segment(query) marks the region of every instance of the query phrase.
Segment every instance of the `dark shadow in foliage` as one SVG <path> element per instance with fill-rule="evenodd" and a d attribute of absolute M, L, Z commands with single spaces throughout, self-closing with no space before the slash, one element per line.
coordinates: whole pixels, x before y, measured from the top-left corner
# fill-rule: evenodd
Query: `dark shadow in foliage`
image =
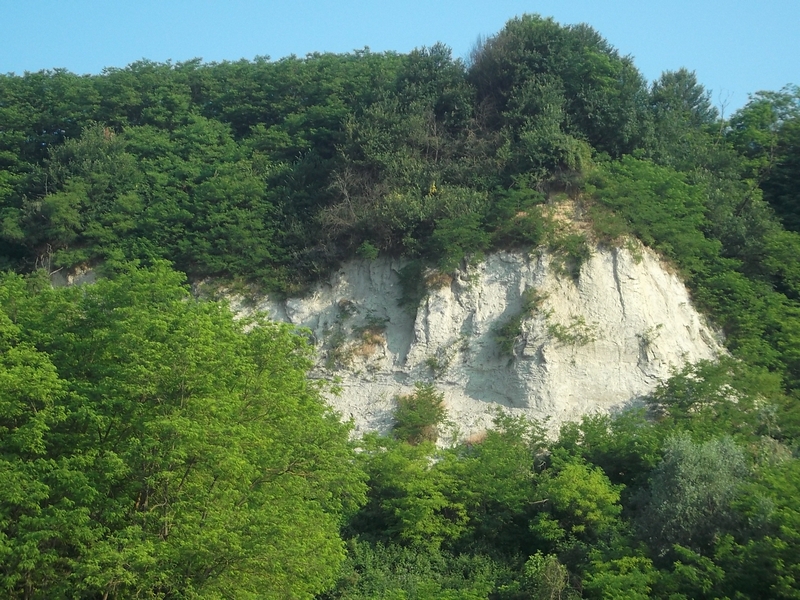
<path fill-rule="evenodd" d="M 424 263 L 420 258 L 409 262 L 397 272 L 401 290 L 401 294 L 398 303 L 402 307 L 412 315 L 416 315 L 417 308 L 427 292 L 423 274 L 425 267 Z"/>
<path fill-rule="evenodd" d="M 573 422 L 563 425 L 560 431 L 558 440 L 553 449 L 553 453 L 566 452 L 569 456 L 579 457 L 603 469 L 613 484 L 625 486 L 622 491 L 623 505 L 627 505 L 627 498 L 646 484 L 649 473 L 660 460 L 665 433 L 662 429 L 657 427 L 643 409 L 629 409 L 617 415 L 596 415 L 584 416 L 579 423 Z"/>

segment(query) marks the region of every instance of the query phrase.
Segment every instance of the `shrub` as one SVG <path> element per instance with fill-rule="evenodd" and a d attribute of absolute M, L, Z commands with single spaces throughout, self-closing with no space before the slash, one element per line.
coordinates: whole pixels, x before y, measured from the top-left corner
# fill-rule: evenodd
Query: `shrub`
<path fill-rule="evenodd" d="M 444 420 L 446 413 L 443 401 L 443 394 L 437 392 L 433 385 L 417 382 L 413 394 L 396 397 L 397 407 L 394 414 L 395 423 L 393 429 L 396 438 L 414 445 L 427 441 L 435 442 L 438 438 L 438 427 Z"/>
<path fill-rule="evenodd" d="M 587 324 L 583 316 L 571 316 L 569 324 L 554 323 L 550 323 L 547 328 L 548 334 L 563 344 L 578 346 L 582 346 L 596 341 L 597 337 L 596 326 Z"/>
<path fill-rule="evenodd" d="M 534 288 L 527 288 L 522 295 L 522 304 L 520 312 L 498 326 L 495 330 L 495 339 L 502 354 L 509 355 L 513 355 L 513 351 L 517 340 L 522 333 L 522 324 L 525 319 L 533 314 L 540 306 L 547 296 L 541 294 Z"/>
<path fill-rule="evenodd" d="M 557 237 L 550 242 L 550 248 L 555 255 L 552 265 L 557 274 L 563 276 L 570 276 L 575 282 L 579 278 L 582 265 L 591 258 L 592 252 L 587 242 L 585 234 L 568 234 L 566 235 Z"/>
<path fill-rule="evenodd" d="M 438 265 L 441 270 L 449 272 L 457 268 L 463 259 L 469 254 L 480 255 L 489 245 L 489 234 L 482 230 L 481 215 L 474 213 L 464 215 L 451 218 L 440 219 L 436 224 L 436 228 L 433 233 L 432 239 L 436 253 L 439 257 Z"/>
<path fill-rule="evenodd" d="M 358 256 L 364 259 L 369 260 L 374 260 L 378 258 L 379 252 L 378 248 L 369 241 L 364 241 L 358 248 L 356 252 Z"/>

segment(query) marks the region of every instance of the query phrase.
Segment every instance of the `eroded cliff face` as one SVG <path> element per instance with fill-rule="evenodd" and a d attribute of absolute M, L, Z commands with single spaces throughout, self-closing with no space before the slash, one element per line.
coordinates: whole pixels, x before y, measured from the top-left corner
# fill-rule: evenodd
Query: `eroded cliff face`
<path fill-rule="evenodd" d="M 403 263 L 386 259 L 350 262 L 307 296 L 278 302 L 266 298 L 248 306 L 233 299 L 233 308 L 241 313 L 257 310 L 311 330 L 319 353 L 314 377 L 339 378 L 339 395 L 329 394 L 329 402 L 346 419 L 353 418 L 357 433 L 390 430 L 396 396 L 411 392 L 416 381 L 432 382 L 443 393 L 454 435 L 464 439 L 489 427 L 496 407 L 549 421 L 551 426 L 597 411 L 608 411 L 636 401 L 685 363 L 715 358 L 722 349 L 718 338 L 692 306 L 686 287 L 648 249 L 632 247 L 613 249 L 596 248 L 576 279 L 558 272 L 551 254 L 496 253 L 454 277 L 435 277 L 415 314 L 397 304 L 402 292 L 397 273 Z"/>

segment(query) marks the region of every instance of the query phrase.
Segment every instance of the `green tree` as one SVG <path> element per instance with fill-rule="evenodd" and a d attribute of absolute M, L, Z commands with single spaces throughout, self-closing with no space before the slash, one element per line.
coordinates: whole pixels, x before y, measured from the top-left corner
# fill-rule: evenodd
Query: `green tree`
<path fill-rule="evenodd" d="M 680 169 L 691 169 L 699 163 L 704 164 L 707 159 L 706 155 L 714 150 L 712 143 L 713 136 L 712 131 L 717 120 L 718 113 L 711 103 L 710 95 L 697 80 L 696 74 L 685 69 L 663 72 L 661 77 L 653 83 L 650 92 L 650 106 L 654 130 L 651 144 L 654 159 L 660 163 Z M 718 126 L 716 133 L 720 133 Z"/>
<path fill-rule="evenodd" d="M 729 437 L 714 439 L 697 445 L 686 433 L 669 438 L 664 450 L 664 461 L 653 471 L 645 498 L 646 506 L 639 516 L 639 523 L 652 550 L 660 557 L 668 555 L 675 546 L 685 547 L 690 552 L 709 553 L 717 537 L 736 528 L 738 517 L 732 506 L 748 474 L 744 453 Z"/>
<path fill-rule="evenodd" d="M 800 587 L 800 479 L 800 460 L 786 455 L 762 465 L 755 479 L 748 484 L 736 503 L 736 508 L 745 515 L 747 525 L 740 530 L 720 540 L 715 557 L 718 563 L 724 567 L 728 575 L 726 583 L 730 594 L 740 591 L 751 598 L 766 599 L 771 598 L 782 599 L 797 598 Z"/>
<path fill-rule="evenodd" d="M 666 434 L 663 428 L 655 424 L 645 409 L 630 409 L 613 416 L 605 415 L 588 415 L 583 417 L 579 423 L 573 422 L 563 425 L 552 451 L 578 457 L 593 465 L 600 467 L 613 484 L 623 484 L 622 498 L 628 497 L 645 484 L 651 470 L 662 459 L 661 451 Z"/>
<path fill-rule="evenodd" d="M 393 434 L 398 439 L 414 445 L 424 442 L 436 442 L 438 438 L 438 429 L 446 417 L 443 394 L 439 393 L 432 384 L 417 382 L 413 394 L 397 397 L 397 406 L 394 412 L 394 419 Z"/>
<path fill-rule="evenodd" d="M 783 91 L 785 101 L 791 107 L 781 120 L 777 135 L 774 163 L 760 184 L 765 198 L 775 210 L 785 227 L 794 232 L 800 232 L 800 190 L 797 183 L 800 173 L 800 88 L 796 86 Z"/>
<path fill-rule="evenodd" d="M 336 589 L 324 597 L 345 600 L 425 600 L 431 598 L 443 600 L 485 600 L 489 598 L 498 577 L 503 571 L 503 567 L 484 555 L 452 554 L 445 552 L 421 552 L 419 548 L 399 545 L 372 544 L 356 539 L 348 541 L 348 558 Z"/>
<path fill-rule="evenodd" d="M 25 199 L 17 211 L 5 211 L 9 217 L 14 213 L 21 230 L 25 232 L 25 244 L 46 267 L 66 267 L 106 255 L 110 249 L 136 235 L 138 217 L 143 207 L 137 189 L 141 179 L 134 155 L 126 152 L 124 140 L 109 128 L 94 124 L 86 127 L 79 138 L 69 139 L 62 144 L 51 148 L 45 167 L 38 170 L 37 176 L 43 182 L 44 196 Z"/>
<path fill-rule="evenodd" d="M 161 263 L 150 270 L 131 270 L 113 280 L 78 289 L 29 289 L 35 281 L 6 275 L 0 288 L 5 343 L 14 349 L 2 361 L 3 405 L 8 408 L 2 427 L 13 434 L 1 436 L 5 480 L 18 482 L 2 488 L 2 586 L 11 597 L 125 597 L 137 595 L 183 597 L 309 597 L 331 585 L 345 554 L 337 531 L 344 512 L 353 510 L 363 499 L 363 482 L 351 458 L 346 428 L 331 414 L 304 375 L 310 364 L 305 339 L 286 326 L 260 321 L 247 333 L 224 306 L 191 300 L 179 276 Z M 41 382 L 23 392 L 20 375 Z M 22 402 L 40 406 L 39 414 L 19 409 Z"/>
<path fill-rule="evenodd" d="M 496 552 L 507 557 L 532 555 L 538 546 L 529 532 L 529 523 L 538 505 L 534 502 L 540 499 L 535 488 L 536 472 L 543 467 L 546 453 L 546 431 L 540 423 L 499 413 L 495 416 L 494 427 L 486 432 L 485 438 L 455 449 L 457 460 L 443 461 L 441 468 L 446 469 L 454 480 L 463 483 L 452 490 L 456 497 L 466 508 L 470 527 L 465 533 L 463 541 L 475 548 L 490 547 Z"/>
<path fill-rule="evenodd" d="M 606 539 L 618 529 L 620 524 L 619 518 L 622 508 L 619 503 L 621 487 L 612 485 L 601 469 L 576 461 L 571 461 L 542 473 L 537 482 L 535 502 L 541 506 L 540 512 L 531 524 L 531 531 L 552 549 L 558 551 L 577 550 Z"/>
<path fill-rule="evenodd" d="M 730 120 L 727 138 L 732 144 L 748 161 L 748 170 L 746 174 L 759 181 L 767 177 L 779 159 L 781 151 L 779 147 L 784 125 L 789 128 L 789 135 L 796 127 L 796 123 L 800 115 L 800 93 L 796 86 L 789 86 L 778 92 L 761 91 L 753 95 L 747 105 L 735 113 Z"/>
<path fill-rule="evenodd" d="M 732 435 L 747 441 L 754 441 L 763 435 L 780 436 L 780 429 L 772 414 L 786 405 L 787 400 L 784 395 L 780 378 L 764 369 L 756 368 L 722 356 L 717 362 L 703 361 L 685 367 L 655 389 L 646 399 L 652 414 L 659 420 L 660 426 L 666 429 L 690 431 L 696 439 L 708 439 L 721 435 Z"/>
<path fill-rule="evenodd" d="M 561 563 L 555 555 L 549 554 L 544 556 L 541 552 L 537 552 L 526 561 L 524 569 L 527 585 L 532 591 L 530 598 L 537 600 L 567 600 L 581 597 L 580 593 L 570 586 L 568 569 Z"/>
<path fill-rule="evenodd" d="M 368 438 L 364 448 L 366 467 L 369 477 L 369 502 L 354 519 L 352 526 L 356 532 L 364 533 L 369 537 L 410 546 L 422 553 L 435 553 L 446 543 L 451 543 L 463 533 L 467 520 L 465 508 L 456 498 L 457 481 L 449 470 L 441 468 L 433 462 L 438 458 L 434 445 L 429 440 L 415 445 L 386 439 Z"/>
<path fill-rule="evenodd" d="M 652 597 L 653 585 L 658 578 L 658 574 L 650 560 L 641 556 L 624 556 L 620 558 L 605 560 L 601 558 L 599 552 L 594 552 L 592 558 L 591 565 L 582 582 L 583 590 L 587 598 L 600 598 L 604 599 L 621 598 L 632 600 L 645 600 Z"/>
<path fill-rule="evenodd" d="M 509 120 L 534 118 L 544 112 L 524 99 L 528 98 L 538 104 L 541 95 L 530 93 L 530 86 L 547 88 L 554 101 L 540 108 L 546 109 L 560 104 L 564 107 L 562 126 L 565 133 L 588 141 L 596 149 L 616 156 L 631 151 L 640 144 L 647 127 L 646 103 L 648 94 L 643 79 L 628 57 L 621 57 L 597 32 L 587 25 L 563 26 L 537 15 L 524 15 L 508 22 L 500 33 L 487 39 L 474 50 L 468 73 L 469 79 L 476 89 L 478 102 L 483 102 L 503 125 Z"/>

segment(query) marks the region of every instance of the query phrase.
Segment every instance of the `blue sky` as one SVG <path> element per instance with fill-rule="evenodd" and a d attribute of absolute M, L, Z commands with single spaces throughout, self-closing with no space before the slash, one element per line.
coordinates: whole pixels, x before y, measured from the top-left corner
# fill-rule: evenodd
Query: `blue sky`
<path fill-rule="evenodd" d="M 0 73 L 31 71 L 59 67 L 78 73 L 99 73 L 103 67 L 122 67 L 138 59 L 182 61 L 198 57 L 210 62 L 268 55 L 274 59 L 293 54 L 301 56 L 314 51 L 346 52 L 368 46 L 374 51 L 392 50 L 402 52 L 441 41 L 452 47 L 455 56 L 465 57 L 479 35 L 490 35 L 500 30 L 508 19 L 525 12 L 551 16 L 563 24 L 586 22 L 594 27 L 623 54 L 633 55 L 636 65 L 650 81 L 663 71 L 686 67 L 697 72 L 699 81 L 712 91 L 715 104 L 726 106 L 726 115 L 745 104 L 748 94 L 763 89 L 776 90 L 789 83 L 800 84 L 800 0 L 659 0 L 559 0 L 407 1 L 355 0 L 343 2 L 263 0 L 0 0 Z"/>

